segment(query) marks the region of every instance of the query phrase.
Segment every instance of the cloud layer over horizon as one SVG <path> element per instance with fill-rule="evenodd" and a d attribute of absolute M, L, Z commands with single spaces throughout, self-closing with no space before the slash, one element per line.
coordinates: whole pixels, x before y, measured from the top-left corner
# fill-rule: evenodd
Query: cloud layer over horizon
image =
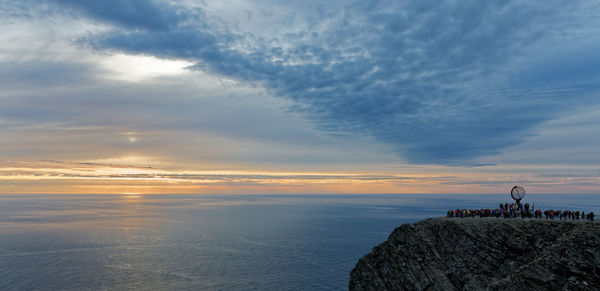
<path fill-rule="evenodd" d="M 271 6 L 290 14 L 292 23 L 279 34 L 261 35 L 257 32 L 240 29 L 229 23 L 210 23 L 202 10 L 197 9 L 196 19 L 187 14 L 178 14 L 182 7 L 146 1 L 143 11 L 153 11 L 149 18 L 127 18 L 131 23 L 109 31 L 84 37 L 81 42 L 99 49 L 194 61 L 196 69 L 243 81 L 261 83 L 277 96 L 289 98 L 296 102 L 296 107 L 320 129 L 333 133 L 355 135 L 371 135 L 389 144 L 408 162 L 420 164 L 470 165 L 478 157 L 497 154 L 505 148 L 522 142 L 535 126 L 564 112 L 592 102 L 597 104 L 600 62 L 594 14 L 590 7 L 555 0 L 550 6 L 518 1 L 502 3 L 448 1 L 442 2 L 415 1 L 403 3 L 378 1 L 324 5 L 314 9 L 324 18 L 303 15 L 294 11 L 294 4 L 259 3 L 257 10 Z M 122 23 L 120 11 L 139 5 L 140 1 L 126 1 L 100 12 L 91 4 L 80 2 L 76 5 L 92 12 L 91 16 L 117 25 Z"/>
<path fill-rule="evenodd" d="M 597 183 L 599 157 L 600 67 L 599 3 L 554 0 L 489 2 L 473 1 L 282 1 L 92 0 L 0 0 L 0 43 L 0 165 L 12 161 L 58 160 L 76 163 L 139 156 L 155 166 L 172 170 L 229 170 L 354 173 L 367 175 L 421 173 L 456 178 L 459 183 L 485 185 L 486 179 L 464 177 L 481 173 L 544 185 L 540 179 L 577 183 L 573 177 L 587 177 L 591 186 Z M 465 173 L 458 179 L 451 172 Z"/>

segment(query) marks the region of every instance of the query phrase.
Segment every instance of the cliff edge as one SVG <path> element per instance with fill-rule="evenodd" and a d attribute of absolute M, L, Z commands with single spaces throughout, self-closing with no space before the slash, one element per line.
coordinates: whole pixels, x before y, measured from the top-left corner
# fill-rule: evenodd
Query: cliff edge
<path fill-rule="evenodd" d="M 387 241 L 376 247 L 371 252 L 360 259 L 350 274 L 349 289 L 354 290 L 573 290 L 600 290 L 600 223 L 591 222 L 552 221 L 543 219 L 451 218 L 432 218 L 417 223 L 402 225 L 393 231 Z"/>

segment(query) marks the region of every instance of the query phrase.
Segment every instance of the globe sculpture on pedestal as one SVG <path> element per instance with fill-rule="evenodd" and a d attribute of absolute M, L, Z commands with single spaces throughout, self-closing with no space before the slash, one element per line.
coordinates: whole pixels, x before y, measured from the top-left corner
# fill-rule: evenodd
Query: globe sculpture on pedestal
<path fill-rule="evenodd" d="M 521 199 L 525 197 L 526 193 L 524 188 L 520 186 L 514 186 L 511 190 L 511 197 L 515 200 L 519 206 L 520 204 Z"/>

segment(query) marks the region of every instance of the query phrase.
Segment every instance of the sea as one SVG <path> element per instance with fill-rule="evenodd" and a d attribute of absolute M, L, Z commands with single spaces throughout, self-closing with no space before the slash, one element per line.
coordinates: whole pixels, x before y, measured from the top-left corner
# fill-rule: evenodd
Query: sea
<path fill-rule="evenodd" d="M 497 208 L 499 203 L 510 202 L 509 195 L 402 194 L 328 195 L 10 195 L 0 195 L 0 290 L 347 290 L 350 271 L 359 259 L 377 245 L 385 241 L 391 232 L 402 224 L 445 215 L 447 210 L 458 208 Z M 541 195 L 530 194 L 523 200 L 543 209 L 567 209 L 600 212 L 600 195 L 585 194 Z"/>

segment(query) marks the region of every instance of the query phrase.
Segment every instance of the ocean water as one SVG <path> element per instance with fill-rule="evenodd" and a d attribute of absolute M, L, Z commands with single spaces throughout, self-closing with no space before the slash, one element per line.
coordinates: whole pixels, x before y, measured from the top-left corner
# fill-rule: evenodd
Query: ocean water
<path fill-rule="evenodd" d="M 448 208 L 494 208 L 501 202 L 509 202 L 509 195 L 221 195 L 217 196 L 195 195 L 0 195 L 0 290 L 246 290 L 347 290 L 349 274 L 358 259 L 385 240 L 393 229 L 401 224 L 444 215 Z M 576 209 L 600 213 L 600 195 L 528 195 L 525 200 L 543 208 Z"/>

